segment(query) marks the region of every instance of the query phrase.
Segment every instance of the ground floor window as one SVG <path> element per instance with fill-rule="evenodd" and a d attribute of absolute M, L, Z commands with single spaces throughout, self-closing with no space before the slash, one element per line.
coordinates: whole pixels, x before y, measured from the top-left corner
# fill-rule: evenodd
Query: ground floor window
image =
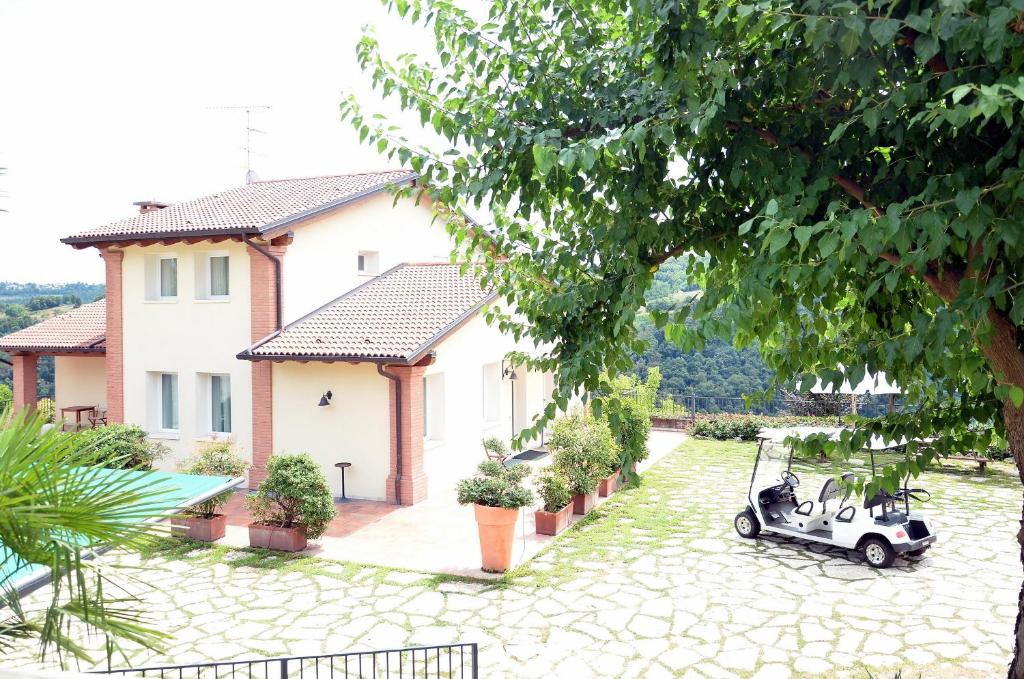
<path fill-rule="evenodd" d="M 423 378 L 423 394 L 424 438 L 430 440 L 443 440 L 444 436 L 445 420 L 444 380 L 444 374 L 432 374 Z"/>
<path fill-rule="evenodd" d="M 210 384 L 211 424 L 211 431 L 215 433 L 231 433 L 232 429 L 231 416 L 231 400 L 230 377 L 226 375 L 210 375 Z"/>
<path fill-rule="evenodd" d="M 178 375 L 171 373 L 159 373 L 160 429 L 171 431 L 177 431 L 179 427 L 178 404 Z"/>
<path fill-rule="evenodd" d="M 482 412 L 483 420 L 487 423 L 495 423 L 500 420 L 501 408 L 501 371 L 499 362 L 482 366 Z"/>

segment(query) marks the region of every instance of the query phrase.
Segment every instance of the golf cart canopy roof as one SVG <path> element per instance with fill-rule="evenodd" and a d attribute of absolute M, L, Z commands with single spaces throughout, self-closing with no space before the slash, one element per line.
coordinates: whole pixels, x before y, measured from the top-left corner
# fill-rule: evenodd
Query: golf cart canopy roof
<path fill-rule="evenodd" d="M 758 434 L 758 440 L 776 444 L 783 444 L 787 438 L 792 437 L 803 439 L 813 435 L 824 435 L 830 440 L 839 440 L 842 431 L 853 431 L 847 428 L 831 427 L 807 427 L 762 428 Z M 889 441 L 879 436 L 873 436 L 865 448 L 873 451 L 896 449 L 907 445 L 907 438 L 902 438 L 897 441 Z"/>

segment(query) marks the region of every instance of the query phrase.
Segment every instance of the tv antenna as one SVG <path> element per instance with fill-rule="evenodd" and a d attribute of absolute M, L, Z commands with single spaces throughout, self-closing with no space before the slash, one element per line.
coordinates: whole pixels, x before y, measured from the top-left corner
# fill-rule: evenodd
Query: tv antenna
<path fill-rule="evenodd" d="M 254 127 L 255 118 L 257 113 L 263 111 L 269 111 L 272 107 L 268 105 L 235 105 L 233 106 L 218 106 L 208 107 L 209 110 L 245 111 L 246 115 L 246 142 L 244 148 L 246 155 L 246 185 L 251 184 L 257 179 L 255 171 L 252 168 L 252 160 L 254 153 L 252 138 L 252 133 L 263 134 L 267 132 Z"/>

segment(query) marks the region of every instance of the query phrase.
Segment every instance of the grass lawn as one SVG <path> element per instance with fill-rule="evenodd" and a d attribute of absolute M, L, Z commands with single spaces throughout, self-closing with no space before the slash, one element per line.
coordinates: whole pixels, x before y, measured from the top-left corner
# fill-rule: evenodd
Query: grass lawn
<path fill-rule="evenodd" d="M 168 540 L 141 557 L 154 590 L 145 595 L 156 622 L 173 637 L 165 652 L 132 651 L 133 664 L 314 653 L 457 642 L 480 642 L 482 677 L 868 677 L 891 677 L 902 668 L 904 677 L 987 677 L 999 675 L 1008 660 L 1017 591 L 1022 575 L 1014 543 L 1021 488 L 1011 467 L 997 463 L 984 476 L 971 469 L 926 472 L 920 483 L 933 492 L 932 511 L 941 539 L 925 557 L 880 572 L 866 566 L 857 554 L 775 538 L 742 540 L 732 528 L 733 515 L 743 507 L 754 451 L 753 444 L 689 440 L 646 473 L 642 485 L 620 492 L 533 559 L 496 582 L 358 565 L 358 553 L 349 563 Z M 803 462 L 796 468 L 805 488 L 816 491 L 829 469 Z M 11 659 L 27 663 L 32 648 Z"/>

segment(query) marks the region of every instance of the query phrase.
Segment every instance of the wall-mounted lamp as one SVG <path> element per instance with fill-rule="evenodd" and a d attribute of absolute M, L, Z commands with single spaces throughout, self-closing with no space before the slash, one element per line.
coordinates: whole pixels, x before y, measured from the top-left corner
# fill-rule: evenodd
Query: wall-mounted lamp
<path fill-rule="evenodd" d="M 515 370 L 515 365 L 510 362 L 503 360 L 502 363 L 502 377 L 510 380 L 515 381 L 517 377 Z"/>
<path fill-rule="evenodd" d="M 330 405 L 331 400 L 333 396 L 332 392 L 329 390 L 323 394 L 320 400 L 318 406 L 322 407 Z"/>

